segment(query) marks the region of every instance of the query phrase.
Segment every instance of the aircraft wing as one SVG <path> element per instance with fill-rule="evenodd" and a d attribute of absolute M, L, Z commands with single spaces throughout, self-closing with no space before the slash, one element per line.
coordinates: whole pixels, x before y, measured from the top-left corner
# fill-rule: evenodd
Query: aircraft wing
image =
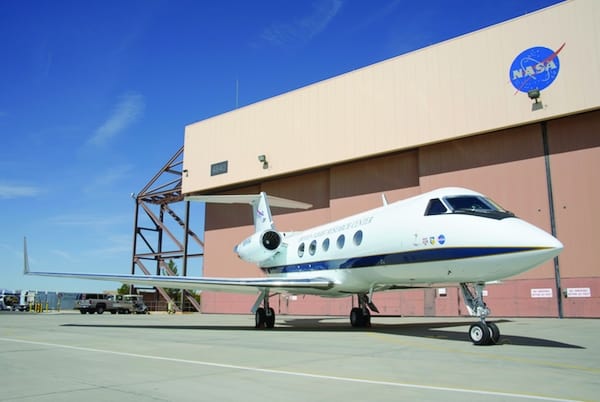
<path fill-rule="evenodd" d="M 89 280 L 110 281 L 141 286 L 152 286 L 191 290 L 207 290 L 240 293 L 253 293 L 267 289 L 302 293 L 302 290 L 310 289 L 325 290 L 332 288 L 334 284 L 331 280 L 323 278 L 316 278 L 296 279 L 281 277 L 276 278 L 264 277 L 234 278 L 204 277 L 152 275 L 115 274 L 99 273 L 83 273 L 51 272 L 45 271 L 35 272 L 30 270 L 26 239 L 24 239 L 24 275 L 30 275 L 61 278 L 84 279 Z"/>
<path fill-rule="evenodd" d="M 313 289 L 326 290 L 331 288 L 335 285 L 331 280 L 318 278 L 300 279 L 276 278 L 263 277 L 243 278 L 193 277 L 117 274 L 81 273 L 51 272 L 31 272 L 26 269 L 24 273 L 28 275 L 93 280 L 110 281 L 141 286 L 155 286 L 167 288 L 206 290 L 231 292 L 236 293 L 253 293 L 267 289 L 297 292 L 301 293 L 303 289 Z"/>

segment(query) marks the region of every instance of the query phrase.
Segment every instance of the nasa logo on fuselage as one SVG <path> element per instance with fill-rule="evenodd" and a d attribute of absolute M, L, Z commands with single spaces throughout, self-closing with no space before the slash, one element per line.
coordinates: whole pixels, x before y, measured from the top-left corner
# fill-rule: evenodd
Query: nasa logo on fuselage
<path fill-rule="evenodd" d="M 533 47 L 523 51 L 514 59 L 510 67 L 509 74 L 510 81 L 517 91 L 526 93 L 532 90 L 543 90 L 552 84 L 558 75 L 560 70 L 560 61 L 558 55 L 560 51 L 565 47 L 565 42 L 555 51 L 545 47 Z"/>

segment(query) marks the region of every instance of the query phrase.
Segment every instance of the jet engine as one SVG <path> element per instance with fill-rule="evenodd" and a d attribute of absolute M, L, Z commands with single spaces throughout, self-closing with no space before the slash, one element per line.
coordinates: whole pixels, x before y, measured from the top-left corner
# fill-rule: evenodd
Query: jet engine
<path fill-rule="evenodd" d="M 255 233 L 236 246 L 234 250 L 240 258 L 246 261 L 257 263 L 267 260 L 275 255 L 279 250 L 282 244 L 282 236 L 279 232 L 272 230 L 267 230 Z"/>

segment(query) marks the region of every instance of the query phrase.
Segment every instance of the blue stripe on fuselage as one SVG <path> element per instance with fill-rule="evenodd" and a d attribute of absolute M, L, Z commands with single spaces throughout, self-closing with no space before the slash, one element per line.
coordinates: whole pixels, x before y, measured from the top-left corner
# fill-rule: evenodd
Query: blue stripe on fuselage
<path fill-rule="evenodd" d="M 348 259 L 325 260 L 305 263 L 270 267 L 261 268 L 269 274 L 328 270 L 362 268 L 376 266 L 397 265 L 447 261 L 515 253 L 536 250 L 536 247 L 458 247 L 456 248 L 440 248 L 379 255 L 357 257 Z"/>

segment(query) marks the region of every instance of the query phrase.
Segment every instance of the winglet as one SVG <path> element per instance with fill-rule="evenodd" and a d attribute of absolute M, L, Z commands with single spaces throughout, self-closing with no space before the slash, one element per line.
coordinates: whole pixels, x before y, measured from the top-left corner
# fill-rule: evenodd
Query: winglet
<path fill-rule="evenodd" d="M 27 249 L 27 244 L 26 237 L 24 237 L 24 274 L 26 275 L 30 273 L 30 269 L 28 256 Z"/>

